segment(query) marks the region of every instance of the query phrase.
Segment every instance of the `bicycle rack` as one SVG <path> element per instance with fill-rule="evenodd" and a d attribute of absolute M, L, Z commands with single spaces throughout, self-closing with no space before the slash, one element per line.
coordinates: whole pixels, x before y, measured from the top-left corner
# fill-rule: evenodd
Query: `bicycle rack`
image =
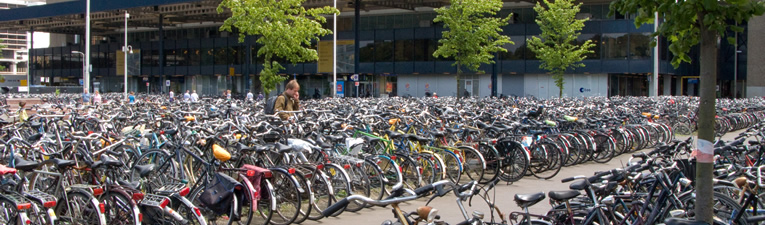
<path fill-rule="evenodd" d="M 155 193 L 158 195 L 165 196 L 171 196 L 172 194 L 179 193 L 182 189 L 186 188 L 186 185 L 182 183 L 177 183 L 175 184 L 169 184 L 159 188 Z"/>
<path fill-rule="evenodd" d="M 16 207 L 17 207 L 23 204 L 29 204 L 30 202 L 20 194 L 16 192 L 8 192 L 6 193 L 0 194 L 3 197 L 14 203 Z"/>
<path fill-rule="evenodd" d="M 169 203 L 170 199 L 167 197 L 158 195 L 150 194 L 146 194 L 139 204 L 139 205 L 144 206 L 153 207 L 162 209 L 161 205 L 164 201 L 168 201 Z"/>
<path fill-rule="evenodd" d="M 43 205 L 47 202 L 54 202 L 58 201 L 56 197 L 50 194 L 37 190 L 32 190 L 30 191 L 24 193 L 24 194 L 28 199 L 41 203 L 41 205 Z"/>
<path fill-rule="evenodd" d="M 74 184 L 67 188 L 67 190 L 83 190 L 91 194 L 92 195 L 94 195 L 94 189 L 98 189 L 102 186 L 94 185 L 78 184 Z M 101 190 L 103 190 L 102 188 Z"/>

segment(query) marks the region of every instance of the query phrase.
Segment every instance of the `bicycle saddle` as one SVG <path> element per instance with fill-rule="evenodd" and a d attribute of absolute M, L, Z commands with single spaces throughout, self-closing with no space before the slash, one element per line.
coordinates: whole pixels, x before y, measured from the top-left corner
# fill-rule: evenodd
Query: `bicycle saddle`
<path fill-rule="evenodd" d="M 31 143 L 33 143 L 39 141 L 43 136 L 43 134 L 42 133 L 38 133 L 33 135 L 32 135 L 28 137 L 27 136 L 27 141 Z"/>
<path fill-rule="evenodd" d="M 665 222 L 665 225 L 707 225 L 708 223 L 701 221 L 697 221 L 685 219 L 675 218 L 669 218 L 663 222 Z"/>
<path fill-rule="evenodd" d="M 21 158 L 16 158 L 15 161 L 15 169 L 27 172 L 31 171 L 39 167 L 40 165 L 40 163 L 38 162 L 25 160 Z"/>
<path fill-rule="evenodd" d="M 445 137 L 446 135 L 446 133 L 445 132 L 435 131 L 433 132 L 431 132 L 433 136 L 438 137 Z"/>
<path fill-rule="evenodd" d="M 279 153 L 283 153 L 288 152 L 294 150 L 290 146 L 279 143 L 276 143 L 275 145 Z"/>
<path fill-rule="evenodd" d="M 374 137 L 366 136 L 362 136 L 361 138 L 367 143 L 372 143 L 378 141 L 380 141 L 380 139 Z"/>
<path fill-rule="evenodd" d="M 580 195 L 580 191 L 568 190 L 566 191 L 552 191 L 548 192 L 548 196 L 552 199 L 558 201 L 563 201 L 567 200 L 572 199 Z"/>
<path fill-rule="evenodd" d="M 328 149 L 333 147 L 331 145 L 326 143 L 319 138 L 317 138 L 315 142 L 317 146 L 318 146 L 323 149 Z M 365 135 L 364 137 L 366 137 Z"/>
<path fill-rule="evenodd" d="M 131 182 L 119 180 L 117 181 L 119 185 L 127 187 L 133 189 L 139 189 L 138 187 L 140 184 L 140 182 L 138 181 Z"/>
<path fill-rule="evenodd" d="M 261 152 L 268 151 L 273 148 L 273 145 L 271 144 L 267 144 L 265 145 L 260 145 L 256 147 L 255 146 L 255 151 L 257 152 Z"/>
<path fill-rule="evenodd" d="M 341 136 L 333 135 L 329 135 L 324 137 L 326 138 L 332 142 L 341 142 L 344 138 Z"/>
<path fill-rule="evenodd" d="M 120 167 L 124 165 L 125 164 L 121 161 L 115 158 L 111 157 L 101 157 L 101 159 L 93 164 L 93 168 L 100 166 L 99 163 L 110 167 Z"/>
<path fill-rule="evenodd" d="M 514 199 L 520 208 L 525 208 L 535 204 L 539 202 L 545 198 L 544 192 L 537 192 L 539 193 L 529 194 L 515 194 Z"/>
<path fill-rule="evenodd" d="M 175 135 L 177 133 L 177 129 L 167 129 L 169 130 L 164 130 L 164 133 L 173 136 L 171 135 Z"/>
<path fill-rule="evenodd" d="M 240 151 L 250 152 L 256 150 L 254 149 L 253 148 L 239 142 L 237 142 L 237 146 Z"/>
<path fill-rule="evenodd" d="M 384 132 L 391 138 L 398 138 L 403 136 L 403 134 L 393 131 L 387 130 Z"/>
<path fill-rule="evenodd" d="M 6 174 L 14 174 L 16 173 L 16 169 L 7 167 L 3 165 L 0 165 L 0 176 L 2 176 Z"/>
<path fill-rule="evenodd" d="M 62 170 L 75 165 L 76 164 L 75 161 L 71 160 L 67 160 L 55 158 L 48 160 L 50 162 L 56 165 L 57 168 L 62 169 Z"/>
<path fill-rule="evenodd" d="M 570 184 L 569 188 L 573 190 L 584 190 L 587 184 L 585 180 L 579 180 Z"/>
<path fill-rule="evenodd" d="M 447 128 L 446 131 L 450 133 L 459 133 L 463 131 L 461 129 L 453 128 Z"/>
<path fill-rule="evenodd" d="M 156 164 L 148 164 L 146 165 L 136 165 L 134 168 L 134 170 L 136 170 L 142 178 L 147 176 L 156 169 Z"/>

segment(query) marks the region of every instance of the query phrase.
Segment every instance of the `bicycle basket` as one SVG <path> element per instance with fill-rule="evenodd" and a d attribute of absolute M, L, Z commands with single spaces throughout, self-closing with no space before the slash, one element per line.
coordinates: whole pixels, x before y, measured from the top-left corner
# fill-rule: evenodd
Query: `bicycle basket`
<path fill-rule="evenodd" d="M 201 205 L 219 215 L 230 213 L 231 201 L 233 200 L 235 187 L 241 185 L 238 181 L 222 173 L 216 173 L 215 178 L 214 178 L 217 182 L 211 185 L 207 186 L 205 190 L 200 195 L 198 200 L 202 203 Z"/>

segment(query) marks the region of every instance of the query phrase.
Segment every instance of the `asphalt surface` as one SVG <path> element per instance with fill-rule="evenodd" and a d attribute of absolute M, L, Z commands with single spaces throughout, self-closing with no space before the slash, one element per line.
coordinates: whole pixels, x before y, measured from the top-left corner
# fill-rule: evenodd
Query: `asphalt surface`
<path fill-rule="evenodd" d="M 559 174 L 550 180 L 543 180 L 528 176 L 517 182 L 509 184 L 501 182 L 495 188 L 496 192 L 495 203 L 506 216 L 515 211 L 521 211 L 513 199 L 515 194 L 528 194 L 544 192 L 546 197 L 548 191 L 555 191 L 568 190 L 569 183 L 561 183 L 562 179 L 579 175 L 591 176 L 595 171 L 604 171 L 620 167 L 627 164 L 632 154 L 625 154 L 614 157 L 610 162 L 602 164 L 591 162 L 574 166 L 562 168 Z M 325 218 L 318 221 L 308 221 L 301 223 L 310 225 L 323 224 L 355 225 L 360 224 L 380 224 L 387 220 L 396 221 L 390 207 L 372 207 L 356 212 L 345 212 L 336 217 Z M 442 220 L 450 224 L 455 224 L 465 220 L 453 194 L 447 194 L 446 196 L 433 200 L 429 205 L 439 210 L 439 214 Z M 482 212 L 486 222 L 491 218 L 491 212 L 486 204 L 482 199 L 475 197 L 472 202 L 472 207 L 468 207 L 468 202 L 463 202 L 468 217 L 475 210 Z M 545 199 L 529 208 L 531 214 L 545 214 L 552 208 L 547 197 Z M 428 198 L 423 198 L 399 205 L 404 212 L 413 212 L 420 206 L 424 206 Z M 740 131 L 724 135 L 723 140 L 731 140 L 737 136 Z M 685 140 L 687 137 L 678 136 L 677 139 Z"/>

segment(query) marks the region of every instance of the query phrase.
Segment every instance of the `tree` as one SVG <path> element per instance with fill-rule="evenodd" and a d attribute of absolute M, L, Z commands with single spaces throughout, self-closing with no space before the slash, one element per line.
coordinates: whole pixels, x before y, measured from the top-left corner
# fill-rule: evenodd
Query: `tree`
<path fill-rule="evenodd" d="M 234 26 L 239 32 L 239 41 L 244 42 L 246 35 L 257 35 L 257 43 L 261 45 L 257 52 L 257 56 L 265 58 L 264 67 L 260 75 L 260 79 L 264 93 L 269 93 L 275 89 L 277 84 L 287 79 L 276 74 L 285 68 L 274 59 L 283 59 L 294 64 L 319 60 L 317 51 L 311 47 L 313 41 L 318 41 L 319 37 L 331 34 L 331 30 L 323 28 L 321 24 L 326 23 L 326 19 L 322 15 L 340 14 L 336 8 L 327 6 L 320 8 L 305 9 L 302 5 L 305 0 L 223 0 L 217 9 L 220 14 L 226 9 L 230 9 L 232 15 L 225 21 L 219 30 L 231 31 Z"/>
<path fill-rule="evenodd" d="M 591 49 L 594 45 L 590 39 L 579 46 L 576 42 L 581 30 L 588 19 L 576 19 L 575 16 L 580 10 L 581 3 L 574 5 L 571 0 L 557 0 L 551 3 L 547 0 L 543 0 L 547 9 L 538 2 L 534 8 L 538 15 L 535 21 L 539 25 L 542 32 L 541 37 L 533 37 L 528 39 L 529 47 L 537 56 L 542 62 L 540 68 L 551 72 L 556 85 L 559 89 L 559 97 L 562 97 L 565 81 L 563 75 L 567 69 L 574 69 L 578 67 L 584 67 L 584 63 L 579 63 L 586 58 L 586 54 L 594 52 Z"/>
<path fill-rule="evenodd" d="M 500 34 L 502 31 L 501 26 L 506 26 L 512 15 L 510 15 L 506 18 L 501 18 L 493 17 L 501 8 L 504 3 L 500 0 L 451 0 L 451 5 L 435 9 L 438 15 L 434 20 L 435 23 L 443 22 L 444 26 L 447 30 L 442 32 L 442 37 L 439 41 L 439 45 L 437 49 L 433 54 L 434 57 L 448 58 L 453 57 L 456 62 L 452 65 L 457 67 L 457 80 L 458 86 L 463 66 L 472 71 L 481 72 L 478 67 L 482 64 L 490 64 L 494 63 L 494 53 L 499 51 L 506 52 L 507 50 L 502 47 L 505 44 L 514 44 L 508 36 Z M 457 98 L 461 93 L 457 90 Z"/>
<path fill-rule="evenodd" d="M 738 24 L 749 19 L 754 15 L 762 15 L 765 9 L 762 1 L 754 0 L 730 0 L 722 1 L 710 0 L 688 1 L 662 0 L 617 0 L 610 5 L 611 13 L 618 12 L 625 15 L 635 15 L 635 25 L 639 27 L 640 25 L 654 22 L 657 12 L 664 20 L 658 26 L 657 32 L 653 33 L 654 37 L 660 35 L 667 38 L 670 42 L 669 49 L 674 54 L 672 65 L 677 68 L 683 62 L 692 62 L 688 54 L 689 50 L 696 45 L 700 45 L 700 55 L 697 63 L 700 67 L 700 94 L 698 118 L 698 130 L 699 145 L 714 142 L 715 104 L 716 100 L 715 87 L 717 76 L 717 60 L 718 48 L 717 44 L 720 37 L 725 37 L 727 31 L 742 32 L 743 28 L 733 25 L 733 21 Z M 711 153 L 707 154 L 703 151 L 697 151 L 696 182 L 695 181 L 696 196 L 695 211 L 696 219 L 711 224 L 714 215 L 712 207 L 713 199 L 712 177 L 713 162 Z M 733 42 L 732 37 L 727 37 L 729 42 Z M 655 39 L 652 44 L 656 44 Z"/>
<path fill-rule="evenodd" d="M 0 44 L 0 53 L 2 53 L 2 49 L 6 48 L 6 46 L 2 44 Z M 4 70 L 5 68 L 4 66 L 0 65 L 0 70 Z M 0 43 L 4 42 L 2 41 L 4 40 L 0 39 Z M 4 77 L 0 75 L 0 78 Z"/>

